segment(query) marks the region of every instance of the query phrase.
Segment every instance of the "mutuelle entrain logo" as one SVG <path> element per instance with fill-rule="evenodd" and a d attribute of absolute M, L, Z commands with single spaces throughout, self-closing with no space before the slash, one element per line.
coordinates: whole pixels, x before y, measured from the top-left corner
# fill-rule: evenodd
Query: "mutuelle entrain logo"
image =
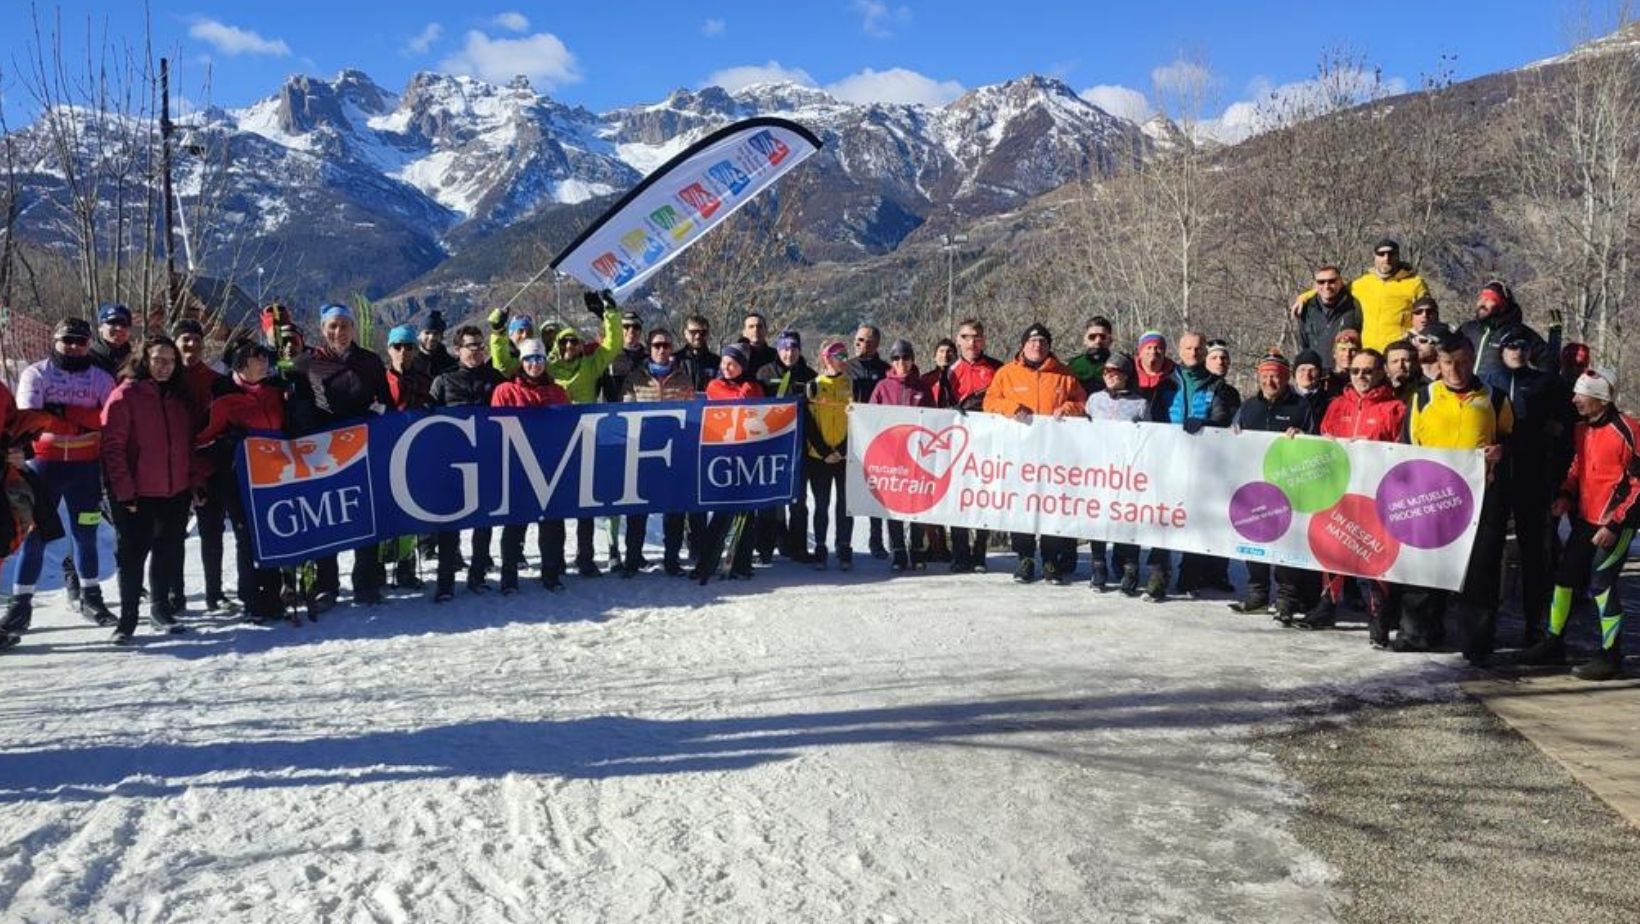
<path fill-rule="evenodd" d="M 375 523 L 368 458 L 368 426 L 361 424 L 289 440 L 252 437 L 245 441 L 258 558 L 265 560 L 353 547 L 375 537 Z"/>
<path fill-rule="evenodd" d="M 923 513 L 934 507 L 947 494 L 953 469 L 968 447 L 969 432 L 961 425 L 951 425 L 936 432 L 920 425 L 901 424 L 889 428 L 876 435 L 867 447 L 863 459 L 867 487 L 878 501 L 891 512 L 910 515 Z"/>
<path fill-rule="evenodd" d="M 788 502 L 795 492 L 794 442 L 798 427 L 798 404 L 705 406 L 702 417 L 698 494 L 701 505 L 717 505 Z"/>

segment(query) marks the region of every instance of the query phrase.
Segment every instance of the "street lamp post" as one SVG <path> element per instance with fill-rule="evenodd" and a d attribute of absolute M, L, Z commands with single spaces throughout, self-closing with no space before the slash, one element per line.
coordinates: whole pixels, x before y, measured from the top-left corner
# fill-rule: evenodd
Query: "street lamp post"
<path fill-rule="evenodd" d="M 969 237 L 965 234 L 953 234 L 947 233 L 941 235 L 941 249 L 947 254 L 948 272 L 947 303 L 947 334 L 951 332 L 954 326 L 954 256 L 960 245 L 969 242 Z"/>

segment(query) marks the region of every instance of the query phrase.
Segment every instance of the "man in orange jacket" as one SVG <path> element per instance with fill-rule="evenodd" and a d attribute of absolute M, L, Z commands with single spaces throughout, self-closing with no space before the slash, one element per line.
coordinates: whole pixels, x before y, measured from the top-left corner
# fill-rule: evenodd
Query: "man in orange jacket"
<path fill-rule="evenodd" d="M 1025 330 L 1017 357 L 996 372 L 986 392 L 983 408 L 986 412 L 1009 416 L 1029 426 L 1037 414 L 1050 414 L 1057 420 L 1070 416 L 1083 416 L 1087 395 L 1074 374 L 1051 353 L 1052 335 L 1044 325 L 1036 323 Z M 1052 583 L 1062 585 L 1071 583 L 1075 570 L 1077 542 L 1065 537 L 1043 536 L 1040 543 L 1043 562 L 1043 576 Z M 1020 584 L 1036 581 L 1037 537 L 1031 534 L 1013 533 L 1011 546 L 1020 559 L 1013 579 Z"/>

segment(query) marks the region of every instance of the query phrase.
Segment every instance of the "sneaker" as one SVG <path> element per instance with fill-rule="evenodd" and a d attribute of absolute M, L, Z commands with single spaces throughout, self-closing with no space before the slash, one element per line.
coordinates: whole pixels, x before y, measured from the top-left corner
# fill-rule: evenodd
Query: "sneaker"
<path fill-rule="evenodd" d="M 1091 573 L 1089 583 L 1089 588 L 1101 593 L 1107 591 L 1108 573 L 1106 564 L 1102 561 L 1094 561 L 1091 566 Z"/>
<path fill-rule="evenodd" d="M 1135 597 L 1139 595 L 1139 570 L 1137 564 L 1128 564 L 1123 566 L 1123 572 L 1118 588 L 1121 593 L 1129 597 Z"/>
<path fill-rule="evenodd" d="M 111 636 L 112 643 L 118 646 L 126 646 L 134 643 L 134 633 L 117 629 Z"/>
<path fill-rule="evenodd" d="M 1022 558 L 1019 562 L 1013 576 L 1014 582 L 1024 584 L 1034 583 L 1037 578 L 1035 559 L 1030 558 Z"/>
<path fill-rule="evenodd" d="M 1581 680 L 1595 682 L 1608 681 L 1622 677 L 1622 653 L 1616 649 L 1603 649 L 1595 657 L 1573 669 L 1572 675 Z"/>
<path fill-rule="evenodd" d="M 907 570 L 908 566 L 908 557 L 905 550 L 896 550 L 892 552 L 892 559 L 890 567 L 891 572 L 899 573 Z"/>
<path fill-rule="evenodd" d="M 1373 650 L 1386 651 L 1392 649 L 1392 642 L 1386 638 L 1373 637 L 1369 641 L 1370 646 Z"/>
<path fill-rule="evenodd" d="M 222 595 L 207 595 L 205 603 L 207 612 L 216 613 L 226 612 L 233 609 L 233 605 L 229 599 Z"/>
<path fill-rule="evenodd" d="M 0 619 L 0 631 L 14 635 L 19 635 L 29 629 L 32 621 L 32 593 L 23 593 L 12 596 L 6 608 L 4 617 Z"/>
<path fill-rule="evenodd" d="M 1245 614 L 1263 614 L 1269 612 L 1269 599 L 1267 593 L 1252 590 L 1244 600 L 1227 605 L 1233 611 Z"/>
<path fill-rule="evenodd" d="M 1144 602 L 1159 603 L 1167 600 L 1167 593 L 1168 575 L 1164 572 L 1157 571 L 1152 573 L 1146 585 L 1141 598 Z"/>
<path fill-rule="evenodd" d="M 150 609 L 150 624 L 156 631 L 166 634 L 178 634 L 186 631 L 186 627 L 172 614 L 161 607 L 156 606 Z"/>
<path fill-rule="evenodd" d="M 1564 665 L 1566 658 L 1564 637 L 1550 634 L 1520 653 L 1518 660 L 1519 664 L 1535 666 L 1549 666 Z"/>
<path fill-rule="evenodd" d="M 77 605 L 80 597 L 82 584 L 73 560 L 72 552 L 63 558 L 61 563 L 64 587 L 67 600 L 73 605 Z"/>
<path fill-rule="evenodd" d="M 1297 616 L 1295 604 L 1287 600 L 1278 600 L 1272 611 L 1272 620 L 1284 626 L 1291 626 Z"/>

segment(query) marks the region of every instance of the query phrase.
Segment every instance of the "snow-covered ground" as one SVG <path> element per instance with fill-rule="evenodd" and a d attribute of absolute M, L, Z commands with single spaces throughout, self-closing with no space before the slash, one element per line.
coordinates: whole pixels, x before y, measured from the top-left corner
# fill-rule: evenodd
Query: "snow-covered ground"
<path fill-rule="evenodd" d="M 849 575 L 778 563 L 750 581 L 701 586 L 656 574 L 568 581 L 568 592 L 550 596 L 532 582 L 515 598 L 459 596 L 444 607 L 405 595 L 378 609 L 338 608 L 313 625 L 262 628 L 196 615 L 194 631 L 121 651 L 64 609 L 60 591 L 40 594 L 34 631 L 0 659 L 0 918 L 9 921 L 1183 921 L 1329 921 L 1332 872 L 1285 831 L 1302 791 L 1279 771 L 1262 741 L 1298 710 L 1339 696 L 1441 689 L 1454 659 L 1370 652 L 1362 632 L 1301 633 L 1227 610 L 1223 601 L 1148 605 L 1075 587 L 1011 584 L 1012 556 L 993 555 L 991 574 L 957 577 L 939 572 L 889 579 L 886 564 L 862 555 Z"/>

